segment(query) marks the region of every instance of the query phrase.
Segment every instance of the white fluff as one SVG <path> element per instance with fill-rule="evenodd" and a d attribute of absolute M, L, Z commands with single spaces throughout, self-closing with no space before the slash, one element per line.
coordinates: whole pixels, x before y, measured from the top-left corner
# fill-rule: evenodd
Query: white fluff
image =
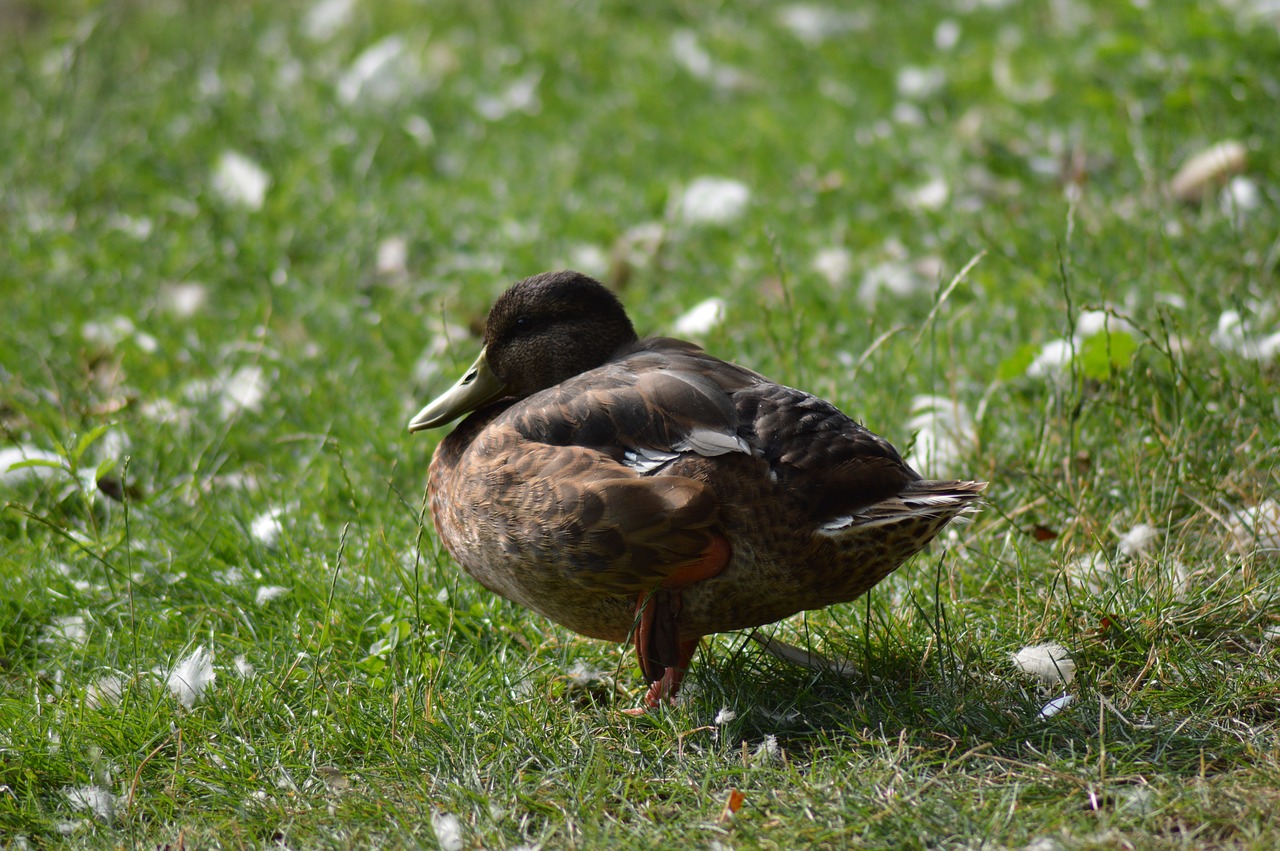
<path fill-rule="evenodd" d="M 214 192 L 228 203 L 253 211 L 259 210 L 263 205 L 271 180 L 267 172 L 256 162 L 245 155 L 233 150 L 226 150 L 219 156 L 214 165 L 211 183 Z"/>
<path fill-rule="evenodd" d="M 679 218 L 688 225 L 727 225 L 740 218 L 745 212 L 750 200 L 750 190 L 746 185 L 738 181 L 726 178 L 705 176 L 694 179 L 686 188 L 678 201 Z"/>
<path fill-rule="evenodd" d="M 1269 551 L 1280 550 L 1280 504 L 1274 499 L 1267 499 L 1257 505 L 1241 510 L 1233 515 L 1229 523 L 1229 529 L 1238 551 L 1248 554 L 1257 551 Z"/>
<path fill-rule="evenodd" d="M 250 535 L 265 547 L 272 548 L 276 546 L 283 529 L 279 519 L 290 510 L 288 506 L 275 506 L 259 514 L 250 522 Z"/>
<path fill-rule="evenodd" d="M 255 596 L 255 605 L 262 607 L 274 600 L 288 593 L 290 589 L 283 586 L 268 585 L 270 586 L 260 586 L 257 590 Z"/>
<path fill-rule="evenodd" d="M 853 257 L 851 251 L 844 247 L 837 246 L 822 249 L 816 254 L 812 262 L 812 269 L 834 286 L 840 286 L 848 282 L 853 266 Z"/>
<path fill-rule="evenodd" d="M 699 303 L 676 319 L 672 329 L 677 336 L 697 336 L 704 335 L 724 321 L 726 304 L 723 299 L 712 297 Z"/>
<path fill-rule="evenodd" d="M 159 305 L 166 312 L 179 319 L 190 319 L 204 308 L 208 300 L 208 290 L 204 285 L 197 282 L 185 281 L 165 285 L 160 292 Z"/>
<path fill-rule="evenodd" d="M 431 815 L 431 824 L 441 851 L 461 851 L 464 845 L 461 822 L 456 815 L 442 811 L 434 810 Z"/>
<path fill-rule="evenodd" d="M 377 246 L 375 267 L 378 274 L 384 277 L 393 277 L 403 275 L 407 272 L 408 250 L 408 242 L 403 236 L 393 236 L 382 240 Z"/>
<path fill-rule="evenodd" d="M 1269 360 L 1280 354 L 1280 331 L 1267 335 L 1256 334 L 1248 321 L 1236 310 L 1227 310 L 1220 315 L 1216 329 L 1210 336 L 1210 343 L 1220 350 L 1254 360 Z"/>
<path fill-rule="evenodd" d="M 1231 216 L 1240 216 L 1257 209 L 1261 203 L 1261 193 L 1256 183 L 1248 177 L 1237 175 L 1230 180 L 1220 193 L 1219 202 L 1224 214 Z"/>
<path fill-rule="evenodd" d="M 757 764 L 762 764 L 776 762 L 780 762 L 782 758 L 782 753 L 775 734 L 768 734 L 753 752 L 752 761 Z"/>
<path fill-rule="evenodd" d="M 828 39 L 835 38 L 847 33 L 867 29 L 871 22 L 870 14 L 864 11 L 844 11 L 838 8 L 806 3 L 795 3 L 781 8 L 776 15 L 777 22 L 799 40 L 809 46 L 815 46 Z"/>
<path fill-rule="evenodd" d="M 915 294 L 924 290 L 932 284 L 913 264 L 902 260 L 890 260 L 870 268 L 865 272 L 859 287 L 859 299 L 868 307 L 873 307 L 881 292 L 886 292 L 892 296 L 903 297 Z"/>
<path fill-rule="evenodd" d="M 1056 642 L 1025 647 L 1012 655 L 1012 661 L 1019 670 L 1037 677 L 1044 685 L 1069 684 L 1075 676 L 1076 665 L 1065 648 Z"/>
<path fill-rule="evenodd" d="M 1189 201 L 1199 200 L 1208 188 L 1221 183 L 1231 176 L 1243 170 L 1246 162 L 1247 150 L 1243 144 L 1234 140 L 1225 140 L 1196 153 L 1185 162 L 1170 181 L 1170 191 L 1178 200 Z"/>
<path fill-rule="evenodd" d="M 356 4 L 355 0 L 317 0 L 308 10 L 303 20 L 302 30 L 308 38 L 317 41 L 327 41 L 351 22 Z"/>
<path fill-rule="evenodd" d="M 901 97 L 911 100 L 920 100 L 928 98 L 937 93 L 946 84 L 946 75 L 942 68 L 936 66 L 930 67 L 908 66 L 900 67 L 897 75 L 896 82 L 897 91 Z"/>
<path fill-rule="evenodd" d="M 47 643 L 65 643 L 75 646 L 83 646 L 87 644 L 89 635 L 86 619 L 82 614 L 55 617 L 47 629 L 43 640 Z"/>
<path fill-rule="evenodd" d="M 254 412 L 260 410 L 268 388 L 264 370 L 260 366 L 250 365 L 238 369 L 233 373 L 219 380 L 220 390 L 220 411 L 223 419 L 228 419 L 242 411 Z"/>
<path fill-rule="evenodd" d="M 916 433 L 915 442 L 907 459 L 909 464 L 928 475 L 944 476 L 953 475 L 967 448 L 973 446 L 977 439 L 972 418 L 963 402 L 936 395 L 921 395 L 914 398 L 911 406 L 913 417 L 908 423 L 908 430 Z"/>
<path fill-rule="evenodd" d="M 515 113 L 536 114 L 541 107 L 538 91 L 543 71 L 539 69 L 535 69 L 514 80 L 498 93 L 477 97 L 474 108 L 486 120 L 495 122 Z"/>
<path fill-rule="evenodd" d="M 936 211 L 945 206 L 950 196 L 950 189 L 946 179 L 939 177 L 934 177 L 925 183 L 905 193 L 903 200 L 906 205 L 914 209 L 928 211 Z"/>
<path fill-rule="evenodd" d="M 1136 525 L 1127 532 L 1120 536 L 1119 551 L 1123 556 L 1136 557 L 1144 554 L 1159 535 L 1158 530 L 1150 524 L 1142 523 Z"/>
<path fill-rule="evenodd" d="M 1044 705 L 1038 714 L 1038 718 L 1042 720 L 1050 718 L 1057 714 L 1072 704 L 1075 700 L 1075 695 L 1063 695 L 1050 701 Z"/>
<path fill-rule="evenodd" d="M 956 20 L 948 18 L 942 20 L 936 25 L 933 36 L 935 47 L 940 51 L 950 51 L 958 44 L 961 34 L 961 27 Z"/>
<path fill-rule="evenodd" d="M 1067 373 L 1073 357 L 1075 347 L 1072 341 L 1064 339 L 1054 339 L 1045 343 L 1040 352 L 1026 370 L 1026 375 L 1033 378 L 1057 378 Z"/>
<path fill-rule="evenodd" d="M 396 35 L 391 35 L 373 44 L 362 52 L 337 82 L 337 98 L 345 105 L 367 104 L 386 104 L 398 100 L 406 91 L 411 81 L 419 76 L 416 62 L 410 55 L 403 39 Z"/>
<path fill-rule="evenodd" d="M 184 707 L 192 708 L 216 678 L 212 664 L 212 655 L 204 646 L 200 646 L 174 668 L 168 677 L 167 684 L 170 690 Z"/>
<path fill-rule="evenodd" d="M 86 693 L 85 703 L 88 707 L 94 709 L 100 709 L 118 704 L 122 697 L 125 681 L 122 677 L 115 675 L 106 675 L 98 679 L 90 685 Z"/>
<path fill-rule="evenodd" d="M 737 715 L 736 711 L 726 708 L 721 708 L 718 712 L 713 721 L 716 726 L 721 726 L 730 722 L 736 719 Z"/>
<path fill-rule="evenodd" d="M 700 43 L 697 34 L 690 30 L 680 29 L 673 34 L 670 41 L 672 56 L 676 63 L 696 79 L 710 84 L 717 89 L 728 90 L 739 88 L 745 83 L 745 77 L 740 70 L 730 65 L 716 62 Z"/>
<path fill-rule="evenodd" d="M 87 811 L 100 821 L 109 823 L 115 820 L 116 806 L 115 796 L 107 789 L 100 786 L 81 786 L 79 787 L 67 787 L 64 791 L 73 810 L 80 811 Z"/>
<path fill-rule="evenodd" d="M 32 460 L 57 464 L 61 467 L 64 463 L 62 458 L 58 454 L 25 445 L 0 448 L 0 487 L 12 487 L 31 481 L 42 480 L 58 472 L 55 468 L 42 465 L 11 469 L 16 465 Z"/>

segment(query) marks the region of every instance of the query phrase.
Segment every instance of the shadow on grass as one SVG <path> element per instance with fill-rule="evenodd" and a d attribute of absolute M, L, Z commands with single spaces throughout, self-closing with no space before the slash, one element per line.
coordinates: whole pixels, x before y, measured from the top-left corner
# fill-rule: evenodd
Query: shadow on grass
<path fill-rule="evenodd" d="M 695 673 L 696 701 L 704 712 L 714 714 L 721 705 L 738 712 L 734 734 L 753 747 L 773 735 L 794 761 L 811 761 L 833 746 L 851 750 L 868 744 L 893 745 L 925 762 L 944 762 L 972 751 L 984 758 L 1090 774 L 1104 752 L 1111 772 L 1133 775 L 1149 772 L 1190 778 L 1228 772 L 1253 763 L 1259 734 L 1237 713 L 1226 718 L 1207 697 L 1193 706 L 1171 694 L 1165 704 L 1184 704 L 1159 711 L 1134 702 L 1121 709 L 1118 700 L 1085 682 L 1075 682 L 1064 691 L 1049 693 L 993 673 L 990 660 L 960 659 L 948 652 L 926 661 L 903 646 L 872 647 L 875 665 L 846 675 L 805 669 L 775 660 L 749 643 L 739 653 L 706 654 L 700 673 Z M 1065 694 L 1072 698 L 1064 708 L 1042 715 L 1051 701 Z"/>

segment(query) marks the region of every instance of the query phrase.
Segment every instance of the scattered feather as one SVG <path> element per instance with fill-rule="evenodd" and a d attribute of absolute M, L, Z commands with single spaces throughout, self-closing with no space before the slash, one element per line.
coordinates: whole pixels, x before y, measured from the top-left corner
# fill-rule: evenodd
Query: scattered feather
<path fill-rule="evenodd" d="M 336 89 L 339 101 L 347 106 L 366 105 L 384 105 L 400 100 L 420 76 L 418 64 L 410 54 L 404 39 L 397 35 L 391 35 L 366 48 L 337 80 Z"/>
<path fill-rule="evenodd" d="M 961 27 L 956 20 L 948 18 L 942 20 L 936 25 L 933 36 L 935 48 L 941 51 L 946 52 L 955 48 L 959 41 L 961 34 Z"/>
<path fill-rule="evenodd" d="M 966 406 L 958 400 L 934 395 L 919 395 L 913 400 L 911 408 L 913 415 L 908 424 L 908 431 L 916 433 L 915 442 L 906 460 L 915 468 L 927 474 L 944 476 L 953 474 L 977 440 L 974 424 Z"/>
<path fill-rule="evenodd" d="M 723 322 L 725 315 L 726 305 L 723 299 L 712 297 L 704 300 L 693 307 L 676 319 L 673 325 L 673 332 L 678 336 L 699 336 L 704 335 Z"/>
<path fill-rule="evenodd" d="M 1246 215 L 1257 209 L 1261 203 L 1261 193 L 1256 183 L 1248 177 L 1237 175 L 1229 181 L 1220 194 L 1219 203 L 1224 215 L 1240 221 Z"/>
<path fill-rule="evenodd" d="M 991 69 L 992 80 L 999 93 L 1013 104 L 1033 104 L 1043 102 L 1053 95 L 1053 85 L 1048 79 L 1040 78 L 1030 82 L 1024 82 L 1017 79 L 1009 55 L 1004 52 L 993 59 Z"/>
<path fill-rule="evenodd" d="M 751 639 L 762 646 L 764 650 L 780 660 L 811 670 L 831 672 L 843 676 L 855 676 L 859 670 L 853 663 L 842 659 L 833 659 L 819 653 L 792 645 L 773 637 L 765 637 L 757 630 L 750 634 Z"/>
<path fill-rule="evenodd" d="M 81 648 L 87 644 L 89 636 L 86 618 L 82 614 L 55 617 L 46 629 L 43 640 L 47 643 L 63 643 Z"/>
<path fill-rule="evenodd" d="M 1110 581 L 1114 569 L 1111 563 L 1101 552 L 1097 552 L 1078 557 L 1065 565 L 1065 572 L 1073 581 L 1094 595 L 1099 594 Z"/>
<path fill-rule="evenodd" d="M 1133 558 L 1139 557 L 1146 553 L 1159 534 L 1157 529 L 1149 524 L 1141 523 L 1136 525 L 1120 536 L 1119 551 L 1121 555 Z"/>
<path fill-rule="evenodd" d="M 166 284 L 161 290 L 159 296 L 159 307 L 168 314 L 180 319 L 189 319 L 204 309 L 208 301 L 208 289 L 203 284 L 189 281 Z"/>
<path fill-rule="evenodd" d="M 417 142 L 421 147 L 427 147 L 433 144 L 435 140 L 434 130 L 430 122 L 424 116 L 415 114 L 407 117 L 402 125 L 405 132 Z"/>
<path fill-rule="evenodd" d="M 840 287 L 848 282 L 853 266 L 853 256 L 851 251 L 844 247 L 837 246 L 821 249 L 815 256 L 812 262 L 812 269 L 835 287 Z"/>
<path fill-rule="evenodd" d="M 154 221 L 148 217 L 142 216 L 137 217 L 125 214 L 114 214 L 109 217 L 108 226 L 140 241 L 144 241 L 150 237 L 154 229 Z"/>
<path fill-rule="evenodd" d="M 696 178 L 686 187 L 678 202 L 678 215 L 680 220 L 689 225 L 704 225 L 721 226 L 729 224 L 738 219 L 744 214 L 750 199 L 750 191 L 746 185 L 736 180 L 707 176 Z"/>
<path fill-rule="evenodd" d="M 399 277 L 407 274 L 408 248 L 408 240 L 402 236 L 393 236 L 382 240 L 377 246 L 375 267 L 377 274 L 383 277 Z"/>
<path fill-rule="evenodd" d="M 461 851 L 464 846 L 461 823 L 457 815 L 434 809 L 431 814 L 431 824 L 441 851 Z"/>
<path fill-rule="evenodd" d="M 1234 513 L 1229 523 L 1229 530 L 1238 551 L 1245 554 L 1264 551 L 1280 551 L 1280 504 L 1274 499 L 1268 499 L 1260 503 Z"/>
<path fill-rule="evenodd" d="M 603 279 L 609 271 L 610 263 L 608 253 L 598 245 L 587 243 L 576 245 L 571 248 L 569 267 L 580 271 L 592 277 Z"/>
<path fill-rule="evenodd" d="M 1071 705 L 1076 699 L 1074 695 L 1065 695 L 1051 700 L 1042 707 L 1038 714 L 1039 719 L 1044 720 L 1052 717 Z"/>
<path fill-rule="evenodd" d="M 289 505 L 273 507 L 259 514 L 250 522 L 250 536 L 265 547 L 272 548 L 276 546 L 283 531 L 280 518 L 292 509 Z"/>
<path fill-rule="evenodd" d="M 1280 331 L 1267 335 L 1255 333 L 1250 323 L 1236 310 L 1226 310 L 1220 316 L 1216 329 L 1210 336 L 1210 343 L 1220 350 L 1254 360 L 1270 360 L 1280 354 Z"/>
<path fill-rule="evenodd" d="M 646 222 L 630 227 L 615 243 L 611 252 L 615 262 L 624 267 L 646 268 L 651 264 L 666 240 L 668 228 L 661 222 Z"/>
<path fill-rule="evenodd" d="M 223 420 L 228 419 L 241 412 L 256 412 L 260 410 L 268 388 L 264 370 L 258 365 L 249 365 L 238 369 L 233 373 L 218 380 L 220 413 Z"/>
<path fill-rule="evenodd" d="M 255 605 L 259 607 L 265 606 L 272 601 L 289 593 L 290 588 L 283 586 L 265 585 L 258 587 L 255 596 Z"/>
<path fill-rule="evenodd" d="M 25 445 L 0 448 L 0 487 L 15 487 L 33 481 L 44 480 L 63 469 L 63 458 L 58 454 Z M 17 466 L 29 461 L 42 462 L 31 466 Z M 57 468 L 46 465 L 57 464 Z"/>
<path fill-rule="evenodd" d="M 745 75 L 738 69 L 728 65 L 715 62 L 699 41 L 697 34 L 690 30 L 680 29 L 672 35 L 670 43 L 672 55 L 677 64 L 695 78 L 708 83 L 719 90 L 733 90 L 743 87 L 746 82 Z"/>
<path fill-rule="evenodd" d="M 214 165 L 211 184 L 213 191 L 227 203 L 253 211 L 261 210 L 271 181 L 270 176 L 257 162 L 234 150 L 226 150 L 220 154 Z"/>
<path fill-rule="evenodd" d="M 1234 140 L 1226 140 L 1200 151 L 1188 158 L 1170 181 L 1170 193 L 1180 201 L 1191 202 L 1200 200 L 1209 192 L 1243 170 L 1246 164 L 1247 152 L 1243 144 Z"/>
<path fill-rule="evenodd" d="M 899 260 L 890 260 L 868 269 L 864 274 L 859 290 L 859 299 L 868 307 L 873 307 L 882 292 L 898 297 L 905 297 L 925 290 L 933 283 L 920 274 L 911 263 Z"/>
<path fill-rule="evenodd" d="M 234 665 L 238 675 L 243 679 L 252 679 L 256 672 L 255 668 L 247 659 L 247 655 L 241 654 L 234 658 Z"/>
<path fill-rule="evenodd" d="M 1136 332 L 1131 323 L 1105 310 L 1085 310 L 1077 316 L 1072 338 L 1055 338 L 1044 343 L 1040 351 L 1027 368 L 1025 373 L 1028 377 L 1056 381 L 1060 381 L 1070 374 L 1071 366 L 1085 342 L 1099 334 L 1128 334 L 1133 336 Z"/>
<path fill-rule="evenodd" d="M 107 675 L 99 678 L 90 685 L 86 692 L 85 703 L 90 709 L 101 709 L 118 704 L 122 697 L 125 684 L 125 679 L 117 675 Z"/>
<path fill-rule="evenodd" d="M 906 205 L 914 209 L 928 211 L 936 211 L 945 206 L 950 196 L 949 186 L 946 180 L 940 177 L 935 177 L 924 184 L 905 193 L 903 200 Z"/>
<path fill-rule="evenodd" d="M 760 765 L 782 761 L 782 750 L 778 743 L 776 735 L 769 733 L 753 751 L 751 760 L 753 764 Z"/>
<path fill-rule="evenodd" d="M 213 656 L 204 646 L 200 646 L 173 668 L 167 679 L 168 688 L 184 707 L 191 709 L 215 679 L 212 662 Z"/>
<path fill-rule="evenodd" d="M 307 11 L 303 19 L 302 31 L 312 41 L 328 41 L 352 21 L 357 0 L 318 0 Z"/>
<path fill-rule="evenodd" d="M 138 332 L 132 320 L 122 315 L 117 315 L 108 319 L 85 322 L 81 326 L 81 335 L 85 342 L 104 349 L 113 350 L 125 341 L 133 337 Z"/>
<path fill-rule="evenodd" d="M 862 11 L 847 11 L 837 8 L 804 3 L 786 5 L 778 11 L 776 19 L 781 26 L 806 45 L 815 46 L 828 39 L 849 33 L 866 30 L 872 24 L 869 13 Z"/>
<path fill-rule="evenodd" d="M 1174 559 L 1168 565 L 1172 590 L 1177 598 L 1184 598 L 1191 592 L 1194 574 L 1186 564 L 1179 560 Z"/>
<path fill-rule="evenodd" d="M 541 69 L 534 69 L 518 78 L 496 94 L 479 96 L 476 100 L 475 108 L 481 117 L 491 122 L 496 122 L 514 113 L 535 114 L 541 110 L 541 102 L 538 95 L 538 90 L 542 75 Z"/>
<path fill-rule="evenodd" d="M 612 687 L 614 683 L 613 678 L 604 671 L 580 659 L 575 661 L 565 676 L 570 689 L 588 689 L 600 685 Z"/>
<path fill-rule="evenodd" d="M 716 715 L 713 723 L 717 726 L 722 726 L 731 722 L 737 718 L 737 712 L 727 708 L 721 708 Z"/>
<path fill-rule="evenodd" d="M 1081 312 L 1077 317 L 1074 333 L 1077 341 L 1082 341 L 1102 333 L 1113 334 L 1122 333 L 1135 334 L 1136 330 L 1131 323 L 1104 310 L 1087 310 Z"/>
<path fill-rule="evenodd" d="M 92 786 L 68 787 L 64 791 L 73 810 L 89 812 L 95 819 L 105 823 L 110 823 L 114 821 L 116 813 L 116 803 L 115 796 L 108 790 L 100 786 Z"/>
<path fill-rule="evenodd" d="M 1017 668 L 1038 678 L 1044 685 L 1069 684 L 1075 676 L 1076 665 L 1065 648 L 1056 642 L 1025 647 L 1012 655 L 1012 661 Z"/>
<path fill-rule="evenodd" d="M 911 100 L 923 100 L 931 97 L 941 90 L 946 81 L 945 72 L 939 67 L 931 67 L 905 66 L 899 69 L 896 80 L 896 86 L 899 96 Z"/>

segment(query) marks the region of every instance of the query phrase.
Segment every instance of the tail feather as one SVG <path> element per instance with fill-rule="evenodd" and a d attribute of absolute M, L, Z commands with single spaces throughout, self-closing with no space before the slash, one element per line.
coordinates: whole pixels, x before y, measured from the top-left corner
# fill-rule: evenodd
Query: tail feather
<path fill-rule="evenodd" d="M 833 518 L 823 525 L 819 531 L 829 534 L 840 534 L 856 528 L 860 531 L 883 526 L 899 524 L 917 518 L 947 520 L 975 512 L 988 483 L 975 481 L 938 481 L 922 480 L 913 483 L 897 495 L 865 507 L 852 514 Z"/>

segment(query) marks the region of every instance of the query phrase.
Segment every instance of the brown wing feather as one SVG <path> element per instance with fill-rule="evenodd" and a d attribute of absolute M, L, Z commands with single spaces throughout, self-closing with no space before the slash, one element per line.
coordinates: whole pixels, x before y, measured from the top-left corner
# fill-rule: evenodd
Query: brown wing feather
<path fill-rule="evenodd" d="M 734 397 L 741 420 L 749 426 L 748 442 L 757 448 L 788 490 L 806 502 L 805 511 L 815 519 L 824 520 L 849 513 L 900 493 L 905 487 L 921 478 L 887 441 L 863 427 L 827 401 L 795 389 L 771 383 L 760 383 L 739 391 Z"/>
<path fill-rule="evenodd" d="M 603 594 L 632 594 L 652 589 L 669 575 L 699 556 L 708 547 L 718 512 L 717 498 L 706 485 L 684 477 L 642 477 L 601 451 L 583 446 L 559 446 L 531 441 L 509 428 L 497 424 L 485 432 L 483 451 L 489 479 L 484 490 L 492 498 L 485 515 L 499 534 L 507 527 L 519 526 L 518 534 L 501 535 L 513 549 L 512 557 L 531 564 L 563 565 L 568 579 Z"/>

